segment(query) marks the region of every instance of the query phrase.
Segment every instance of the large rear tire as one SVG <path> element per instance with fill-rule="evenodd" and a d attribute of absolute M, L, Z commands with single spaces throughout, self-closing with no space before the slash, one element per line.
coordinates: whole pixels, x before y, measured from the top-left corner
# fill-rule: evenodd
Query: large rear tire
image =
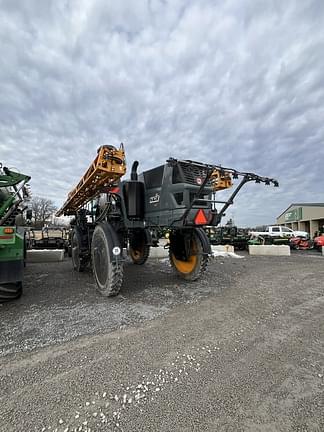
<path fill-rule="evenodd" d="M 102 224 L 98 224 L 93 233 L 91 247 L 91 252 L 93 271 L 98 291 L 104 296 L 114 296 L 118 294 L 121 288 L 123 280 L 123 264 L 120 259 L 111 259 L 111 249 L 118 247 L 121 251 L 121 248 L 112 243 L 108 225 Z"/>
<path fill-rule="evenodd" d="M 15 282 L 17 283 L 13 283 L 0 285 L 0 303 L 2 303 L 14 300 L 19 298 L 22 294 L 23 289 L 22 288 L 22 282 Z"/>
<path fill-rule="evenodd" d="M 75 271 L 79 272 L 83 272 L 86 267 L 88 263 L 88 261 L 82 255 L 82 235 L 80 231 L 77 227 L 75 227 L 71 235 L 71 254 L 73 267 Z"/>
<path fill-rule="evenodd" d="M 170 236 L 169 260 L 172 266 L 176 273 L 181 277 L 186 280 L 193 281 L 199 279 L 206 269 L 208 262 L 208 255 L 203 253 L 203 246 L 201 240 L 196 232 L 194 230 L 190 233 L 183 233 L 183 235 L 177 233 L 177 237 Z M 190 249 L 188 256 L 186 259 L 177 258 L 175 252 L 176 248 L 178 249 L 179 245 L 176 246 L 174 243 L 176 240 L 179 244 L 179 240 L 185 244 L 184 236 L 190 235 L 190 238 L 186 240 L 189 241 Z"/>

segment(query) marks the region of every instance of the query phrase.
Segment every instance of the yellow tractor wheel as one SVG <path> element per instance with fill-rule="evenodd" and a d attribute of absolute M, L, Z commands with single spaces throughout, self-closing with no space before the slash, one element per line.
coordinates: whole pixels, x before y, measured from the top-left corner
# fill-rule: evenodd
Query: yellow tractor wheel
<path fill-rule="evenodd" d="M 172 266 L 178 275 L 184 279 L 193 281 L 198 279 L 201 275 L 206 269 L 208 261 L 208 255 L 204 254 L 202 244 L 200 239 L 196 232 L 192 231 L 190 234 L 190 239 L 186 241 L 189 242 L 190 247 L 190 251 L 186 258 L 184 259 L 176 257 L 176 251 L 178 247 L 175 242 L 179 243 L 179 240 L 185 244 L 184 238 L 179 237 L 179 232 L 176 237 L 171 236 L 170 241 L 169 257 Z M 188 235 L 186 232 L 182 235 Z"/>

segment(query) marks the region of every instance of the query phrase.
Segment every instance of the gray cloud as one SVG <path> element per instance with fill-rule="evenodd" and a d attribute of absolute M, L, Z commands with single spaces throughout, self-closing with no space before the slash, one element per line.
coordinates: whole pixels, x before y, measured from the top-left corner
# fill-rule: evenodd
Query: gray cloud
<path fill-rule="evenodd" d="M 271 222 L 293 201 L 323 201 L 323 178 L 321 166 L 324 155 L 324 55 L 324 5 L 322 1 L 222 1 L 205 0 L 141 1 L 39 1 L 8 0 L 0 2 L 0 160 L 31 175 L 33 193 L 50 197 L 60 205 L 94 157 L 98 146 L 105 143 L 117 145 L 124 141 L 129 165 L 136 157 L 144 170 L 162 163 L 170 156 L 220 164 L 279 178 L 281 186 L 278 190 L 257 185 L 247 185 L 229 212 L 241 226 Z"/>

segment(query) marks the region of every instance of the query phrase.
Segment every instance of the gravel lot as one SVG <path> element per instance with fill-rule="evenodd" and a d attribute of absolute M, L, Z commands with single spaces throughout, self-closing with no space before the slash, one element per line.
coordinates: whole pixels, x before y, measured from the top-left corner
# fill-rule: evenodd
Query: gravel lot
<path fill-rule="evenodd" d="M 120 296 L 112 299 L 103 298 L 96 293 L 90 271 L 78 274 L 72 271 L 69 260 L 56 264 L 30 264 L 26 272 L 25 295 L 17 302 L 0 306 L 0 375 L 1 431 L 172 431 L 324 431 L 324 257 L 314 254 L 297 253 L 289 257 L 271 257 L 215 258 L 211 263 L 205 278 L 195 283 L 185 283 L 175 276 L 166 260 L 151 260 L 143 267 L 126 264 L 125 282 Z"/>

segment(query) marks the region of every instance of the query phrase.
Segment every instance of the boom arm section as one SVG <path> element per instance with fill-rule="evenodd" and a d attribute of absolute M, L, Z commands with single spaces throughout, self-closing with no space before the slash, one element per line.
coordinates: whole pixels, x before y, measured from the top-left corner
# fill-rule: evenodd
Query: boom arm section
<path fill-rule="evenodd" d="M 209 201 L 214 207 L 215 216 L 213 220 L 213 225 L 217 225 L 225 214 L 225 212 L 229 206 L 233 204 L 234 199 L 245 183 L 252 181 L 256 183 L 264 183 L 266 186 L 271 184 L 276 187 L 280 185 L 276 179 L 257 175 L 258 174 L 247 172 L 243 172 L 230 168 L 226 168 L 219 165 L 211 165 L 189 160 L 179 161 L 173 158 L 171 158 L 166 161 L 173 166 L 182 165 L 182 168 L 186 167 L 186 172 L 184 175 L 187 179 L 189 170 L 191 177 L 195 172 L 199 172 L 199 177 L 196 178 L 196 183 L 200 186 L 189 206 L 181 217 L 181 218 L 174 221 L 175 223 L 186 219 L 194 205 L 200 202 L 205 202 Z M 233 184 L 233 179 L 237 179 L 241 176 L 241 181 L 240 182 L 227 200 L 228 201 L 219 201 L 215 199 L 215 194 L 216 192 L 230 188 Z M 214 199 L 208 200 L 203 196 L 205 193 L 206 188 L 212 188 Z M 223 206 L 218 213 L 214 205 L 218 203 L 223 204 Z"/>
<path fill-rule="evenodd" d="M 126 173 L 126 166 L 125 153 L 123 143 L 118 150 L 112 146 L 103 146 L 98 149 L 98 154 L 76 187 L 69 193 L 66 201 L 56 214 L 57 216 L 66 215 L 73 215 L 84 205 L 106 189 L 110 187 Z"/>
<path fill-rule="evenodd" d="M 220 211 L 218 212 L 217 217 L 217 223 L 219 223 L 221 219 L 224 215 L 229 206 L 233 204 L 234 199 L 243 186 L 248 182 L 253 181 L 256 183 L 263 183 L 266 185 L 271 185 L 271 184 L 275 187 L 279 187 L 279 183 L 276 179 L 257 175 L 253 173 L 247 172 L 241 172 L 234 169 L 224 168 L 219 166 L 215 168 L 221 171 L 219 172 L 224 172 L 231 176 L 235 179 L 241 178 L 240 182 L 235 189 L 226 202 L 218 201 L 215 200 L 215 203 L 222 203 L 224 204 Z"/>

